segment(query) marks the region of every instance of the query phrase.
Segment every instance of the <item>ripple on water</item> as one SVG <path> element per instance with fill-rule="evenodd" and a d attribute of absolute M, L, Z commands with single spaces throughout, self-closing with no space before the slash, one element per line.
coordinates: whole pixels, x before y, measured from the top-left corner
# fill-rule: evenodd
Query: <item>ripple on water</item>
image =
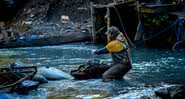
<path fill-rule="evenodd" d="M 76 44 L 72 45 L 67 45 L 53 46 L 46 46 L 41 48 L 57 49 L 60 49 L 64 50 L 68 49 L 79 50 L 83 51 L 84 50 L 88 50 L 86 51 L 96 49 L 98 48 L 95 46 L 90 45 L 78 44 L 74 45 Z M 38 49 L 39 49 L 39 48 L 38 47 Z"/>
<path fill-rule="evenodd" d="M 149 88 L 142 88 L 139 90 L 135 90 L 129 91 L 129 92 L 125 94 L 121 94 L 117 96 L 111 98 L 116 99 L 156 99 L 155 94 L 153 89 Z"/>
<path fill-rule="evenodd" d="M 185 63 L 184 52 L 175 53 L 168 51 L 164 50 L 142 49 L 135 49 L 133 52 L 134 55 L 133 60 L 133 67 L 125 77 L 125 80 L 121 81 L 114 82 L 108 83 L 103 83 L 101 79 L 83 80 L 80 81 L 76 80 L 71 80 L 51 81 L 47 84 L 40 85 L 39 89 L 46 89 L 39 91 L 37 95 L 30 95 L 26 96 L 16 95 L 13 94 L 14 97 L 18 99 L 30 99 L 37 98 L 35 99 L 49 98 L 68 97 L 73 96 L 72 99 L 80 97 L 86 98 L 91 97 L 101 97 L 100 93 L 102 92 L 109 97 L 112 97 L 116 99 L 124 98 L 129 99 L 135 99 L 141 97 L 148 96 L 152 99 L 153 93 L 152 89 L 149 89 L 143 86 L 146 84 L 156 84 L 156 83 L 172 81 L 178 83 L 184 79 L 185 71 Z M 86 45 L 79 43 L 81 44 L 72 44 L 55 46 L 37 47 L 32 47 L 12 49 L 1 49 L 0 54 L 5 54 L 10 56 L 14 55 L 18 57 L 22 57 L 28 59 L 30 63 L 35 64 L 39 66 L 48 66 L 55 67 L 68 72 L 73 69 L 77 68 L 81 64 L 85 63 L 89 60 L 96 59 L 103 61 L 106 63 L 110 63 L 111 59 L 106 55 L 96 56 L 92 56 L 90 51 L 99 47 L 91 45 Z"/>

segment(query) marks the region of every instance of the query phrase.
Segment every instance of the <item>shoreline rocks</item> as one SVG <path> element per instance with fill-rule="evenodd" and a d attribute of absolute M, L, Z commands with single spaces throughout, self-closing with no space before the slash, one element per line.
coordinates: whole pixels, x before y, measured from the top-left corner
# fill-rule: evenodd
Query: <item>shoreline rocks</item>
<path fill-rule="evenodd" d="M 163 99 L 185 99 L 185 86 L 183 85 L 163 85 L 160 87 L 155 89 L 155 92 L 156 96 L 157 96 Z"/>
<path fill-rule="evenodd" d="M 24 81 L 17 86 L 13 91 L 14 91 L 19 94 L 27 95 L 30 91 L 38 88 L 39 84 L 39 82 L 34 81 L 30 80 L 26 80 Z"/>

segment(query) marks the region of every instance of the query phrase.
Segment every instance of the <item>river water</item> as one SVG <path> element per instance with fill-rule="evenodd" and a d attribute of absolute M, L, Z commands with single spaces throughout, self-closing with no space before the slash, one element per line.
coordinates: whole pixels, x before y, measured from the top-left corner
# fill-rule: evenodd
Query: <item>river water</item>
<path fill-rule="evenodd" d="M 170 50 L 149 49 L 141 48 L 137 48 L 132 51 L 132 61 L 133 67 L 131 71 L 125 76 L 124 80 L 118 81 L 113 81 L 108 83 L 104 83 L 101 79 L 81 80 L 67 80 L 53 81 L 49 81 L 49 83 L 40 85 L 37 91 L 33 91 L 28 95 L 18 95 L 15 93 L 7 95 L 13 99 L 26 99 L 24 98 L 30 99 L 34 98 L 35 99 L 43 99 L 47 98 L 52 99 L 64 99 L 62 98 L 73 99 L 75 98 L 80 99 L 82 98 L 87 99 L 96 98 L 100 99 L 104 98 L 123 99 L 137 99 L 145 97 L 155 98 L 154 93 L 153 86 L 163 83 L 167 83 L 184 84 L 185 82 L 185 52 L 179 51 L 174 52 Z M 98 55 L 92 56 L 91 54 L 91 50 L 96 49 L 103 46 L 88 45 L 81 43 L 75 43 L 73 44 L 69 44 L 56 46 L 34 47 L 21 48 L 5 49 L 0 49 L 0 54 L 20 58 L 25 58 L 28 60 L 27 63 L 35 65 L 42 67 L 43 66 L 48 66 L 57 68 L 62 70 L 67 73 L 70 73 L 70 71 L 77 68 L 81 64 L 83 64 L 89 60 L 97 59 L 106 63 L 111 63 L 110 55 L 102 55 L 96 56 Z"/>

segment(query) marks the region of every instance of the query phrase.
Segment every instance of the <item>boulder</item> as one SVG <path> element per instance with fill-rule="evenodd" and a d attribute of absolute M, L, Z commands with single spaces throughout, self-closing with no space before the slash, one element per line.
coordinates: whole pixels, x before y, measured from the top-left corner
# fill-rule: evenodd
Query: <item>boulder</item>
<path fill-rule="evenodd" d="M 13 91 L 19 94 L 27 95 L 30 91 L 38 88 L 39 84 L 39 82 L 34 81 L 30 80 L 26 80 L 24 81 L 17 86 Z"/>
<path fill-rule="evenodd" d="M 155 89 L 155 92 L 156 96 L 157 96 L 163 99 L 185 99 L 185 86 L 183 85 L 162 85 L 164 86 Z"/>
<path fill-rule="evenodd" d="M 55 80 L 68 79 L 72 79 L 74 78 L 70 75 L 58 69 L 51 67 L 40 67 L 42 68 L 38 68 L 38 70 L 37 74 L 40 75 L 41 75 L 48 80 Z"/>
<path fill-rule="evenodd" d="M 42 75 L 38 75 L 38 74 L 34 76 L 32 80 L 34 81 L 38 81 L 40 84 L 44 83 L 48 83 L 48 80 L 44 77 Z"/>

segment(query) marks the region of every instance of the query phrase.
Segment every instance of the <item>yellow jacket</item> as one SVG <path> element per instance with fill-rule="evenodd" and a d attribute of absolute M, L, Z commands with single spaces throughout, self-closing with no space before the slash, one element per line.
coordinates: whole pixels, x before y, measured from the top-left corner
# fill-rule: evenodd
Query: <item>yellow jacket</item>
<path fill-rule="evenodd" d="M 109 53 L 113 53 L 118 52 L 123 50 L 127 50 L 128 48 L 128 44 L 126 39 L 123 34 L 124 33 L 121 33 L 117 36 L 116 40 L 114 40 L 110 42 L 106 45 L 107 51 L 108 49 Z"/>
<path fill-rule="evenodd" d="M 125 63 L 125 61 L 129 61 L 128 52 L 127 53 L 128 45 L 127 41 L 126 39 L 122 33 L 121 33 L 115 38 L 117 39 L 110 42 L 106 45 L 106 47 L 100 49 L 95 51 L 95 54 L 104 54 L 111 53 L 112 58 L 114 62 L 119 63 Z"/>

